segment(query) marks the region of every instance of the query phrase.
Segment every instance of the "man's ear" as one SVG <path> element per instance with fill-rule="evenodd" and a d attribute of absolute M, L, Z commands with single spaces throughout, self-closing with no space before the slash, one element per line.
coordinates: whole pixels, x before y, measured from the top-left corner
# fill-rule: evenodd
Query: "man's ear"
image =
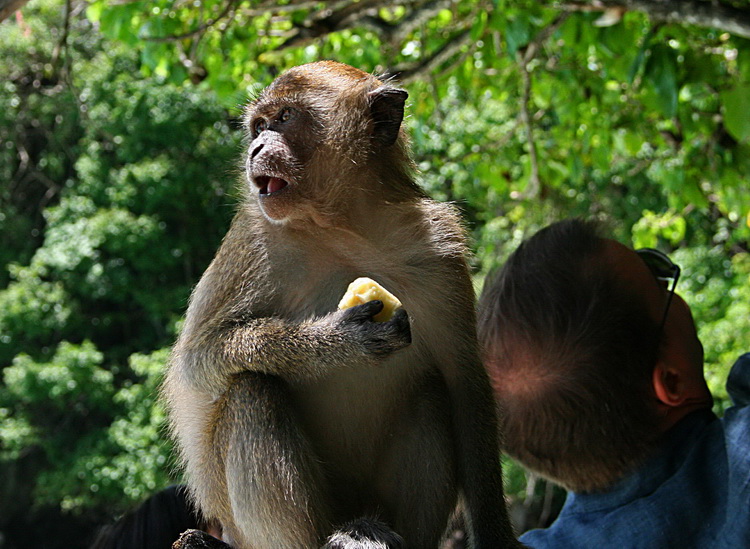
<path fill-rule="evenodd" d="M 408 94 L 405 90 L 384 86 L 369 92 L 368 96 L 373 122 L 373 137 L 381 143 L 387 146 L 393 145 L 397 140 L 401 123 L 403 119 L 405 102 Z"/>
<path fill-rule="evenodd" d="M 682 405 L 685 401 L 686 397 L 684 383 L 679 370 L 671 368 L 659 361 L 653 370 L 652 381 L 656 396 L 659 401 L 665 405 L 674 407 Z"/>

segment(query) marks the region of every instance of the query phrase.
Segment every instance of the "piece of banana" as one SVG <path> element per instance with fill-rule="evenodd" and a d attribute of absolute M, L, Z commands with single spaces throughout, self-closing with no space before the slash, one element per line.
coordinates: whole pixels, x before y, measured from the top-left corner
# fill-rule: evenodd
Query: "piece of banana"
<path fill-rule="evenodd" d="M 354 280 L 348 287 L 347 291 L 338 304 L 338 309 L 345 309 L 371 301 L 375 300 L 379 300 L 383 302 L 384 306 L 382 311 L 372 318 L 377 322 L 386 322 L 391 319 L 396 309 L 402 306 L 401 302 L 396 297 L 374 280 L 366 277 L 361 277 Z"/>

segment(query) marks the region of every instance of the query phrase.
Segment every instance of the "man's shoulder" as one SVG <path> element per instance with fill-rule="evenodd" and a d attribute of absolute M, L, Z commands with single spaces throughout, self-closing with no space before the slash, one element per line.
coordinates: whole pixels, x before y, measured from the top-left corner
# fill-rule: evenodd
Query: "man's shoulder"
<path fill-rule="evenodd" d="M 726 411 L 722 420 L 730 462 L 746 464 L 746 467 L 750 468 L 750 353 L 746 353 L 737 360 L 730 371 L 727 381 L 727 391 L 734 405 Z"/>
<path fill-rule="evenodd" d="M 735 406 L 746 406 L 750 405 L 750 353 L 746 353 L 739 357 L 732 367 L 729 373 L 726 386 L 727 391 Z"/>
<path fill-rule="evenodd" d="M 584 494 L 568 492 L 563 508 L 556 519 L 548 528 L 531 530 L 523 534 L 519 539 L 533 549 L 580 549 L 590 547 L 625 547 L 632 538 L 633 532 L 637 532 L 639 524 L 633 524 L 629 512 L 623 512 L 627 506 L 616 505 L 616 499 L 608 491 L 594 494 Z"/>
<path fill-rule="evenodd" d="M 576 543 L 576 536 L 570 532 L 554 527 L 540 529 L 533 529 L 522 534 L 518 539 L 525 545 L 533 549 L 580 549 L 580 545 Z"/>
<path fill-rule="evenodd" d="M 561 514 L 549 528 L 530 530 L 519 537 L 521 542 L 533 549 L 582 549 L 598 547 L 665 547 L 659 537 L 660 528 L 652 528 L 635 514 L 631 514 L 620 509 L 608 511 L 586 511 L 570 508 Z"/>
<path fill-rule="evenodd" d="M 734 405 L 727 410 L 722 419 L 728 461 L 730 469 L 730 475 L 741 476 L 742 481 L 738 486 L 736 480 L 731 485 L 743 488 L 745 495 L 750 491 L 749 487 L 750 471 L 750 352 L 740 357 L 735 363 L 730 372 L 727 383 L 727 390 Z"/>

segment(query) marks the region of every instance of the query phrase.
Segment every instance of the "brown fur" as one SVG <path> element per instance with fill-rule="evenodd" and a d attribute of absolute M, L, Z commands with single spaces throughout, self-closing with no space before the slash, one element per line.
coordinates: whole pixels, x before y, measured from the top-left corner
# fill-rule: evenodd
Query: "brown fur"
<path fill-rule="evenodd" d="M 399 547 L 399 534 L 410 548 L 435 548 L 461 492 L 465 498 L 473 546 L 495 549 L 515 544 L 504 508 L 493 402 L 489 383 L 479 360 L 475 333 L 474 298 L 467 267 L 464 234 L 454 207 L 429 200 L 414 183 L 406 140 L 400 125 L 405 94 L 354 68 L 329 61 L 301 66 L 282 75 L 247 109 L 250 134 L 258 120 L 270 127 L 250 143 L 248 151 L 248 193 L 218 253 L 194 291 L 183 330 L 175 346 L 163 390 L 191 489 L 205 516 L 221 521 L 228 541 L 237 548 L 317 548 L 341 526 L 327 547 Z M 377 305 L 367 304 L 342 312 L 335 309 L 349 282 L 360 276 L 372 277 L 400 298 L 407 312 L 384 324 L 370 321 Z M 262 173 L 272 173 L 289 181 L 288 187 L 273 195 L 260 196 L 252 182 Z M 279 113 L 288 105 L 295 109 L 287 123 Z"/>

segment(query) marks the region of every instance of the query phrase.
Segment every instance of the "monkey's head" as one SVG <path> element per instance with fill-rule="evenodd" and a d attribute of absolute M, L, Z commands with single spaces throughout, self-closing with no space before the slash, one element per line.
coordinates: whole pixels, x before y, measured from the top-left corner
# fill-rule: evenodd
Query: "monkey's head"
<path fill-rule="evenodd" d="M 246 110 L 245 121 L 250 140 L 245 164 L 250 192 L 255 195 L 266 218 L 275 223 L 307 218 L 316 220 L 345 212 L 348 205 L 373 199 L 396 200 L 412 197 L 420 192 L 412 177 L 413 169 L 404 132 L 401 128 L 407 92 L 389 85 L 360 70 L 337 62 L 323 61 L 295 67 L 278 77 Z"/>

